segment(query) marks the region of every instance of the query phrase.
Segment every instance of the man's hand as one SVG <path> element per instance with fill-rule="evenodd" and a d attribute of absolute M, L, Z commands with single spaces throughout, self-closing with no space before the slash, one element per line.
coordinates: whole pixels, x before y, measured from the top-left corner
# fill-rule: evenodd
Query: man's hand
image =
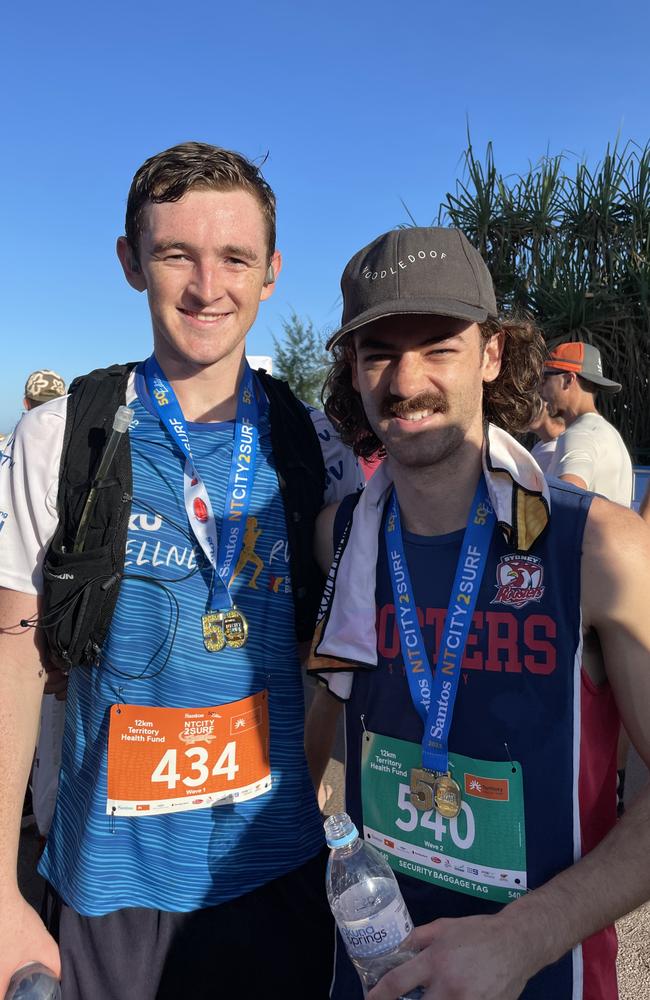
<path fill-rule="evenodd" d="M 395 1000 L 419 986 L 424 988 L 423 1000 L 517 1000 L 536 969 L 530 962 L 530 951 L 513 943 L 511 928 L 506 929 L 498 914 L 494 915 L 451 919 L 440 919 L 415 929 L 408 942 L 420 954 L 386 974 L 368 995 L 368 1000 Z"/>
<path fill-rule="evenodd" d="M 5 996 L 11 976 L 20 968 L 31 962 L 40 962 L 60 977 L 61 971 L 58 946 L 46 929 L 34 909 L 17 893 L 10 903 L 4 901 L 0 911 L 0 940 L 2 944 L 0 951 L 0 997 Z"/>

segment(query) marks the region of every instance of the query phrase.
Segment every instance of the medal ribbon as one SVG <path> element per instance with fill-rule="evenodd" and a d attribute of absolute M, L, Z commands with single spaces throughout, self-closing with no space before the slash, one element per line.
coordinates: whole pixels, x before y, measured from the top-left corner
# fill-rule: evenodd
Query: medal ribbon
<path fill-rule="evenodd" d="M 393 595 L 401 648 L 412 700 L 424 723 L 422 746 L 422 766 L 430 771 L 447 773 L 448 769 L 448 739 L 464 653 L 496 520 L 489 498 L 485 479 L 482 474 L 473 500 L 469 520 L 464 535 L 440 645 L 438 661 L 433 675 L 417 618 L 416 606 L 405 554 L 397 495 L 393 488 L 384 529 Z"/>
<path fill-rule="evenodd" d="M 154 355 L 145 362 L 144 377 L 155 410 L 172 441 L 185 457 L 184 478 L 184 502 L 191 529 L 215 573 L 210 602 L 210 610 L 219 610 L 223 603 L 223 590 L 230 608 L 235 606 L 229 592 L 229 583 L 241 552 L 253 485 L 257 454 L 259 409 L 256 396 L 253 373 L 247 363 L 240 385 L 235 424 L 233 450 L 222 525 L 221 538 L 217 536 L 216 522 L 207 489 L 195 465 L 183 414 L 173 389 L 167 380 Z"/>

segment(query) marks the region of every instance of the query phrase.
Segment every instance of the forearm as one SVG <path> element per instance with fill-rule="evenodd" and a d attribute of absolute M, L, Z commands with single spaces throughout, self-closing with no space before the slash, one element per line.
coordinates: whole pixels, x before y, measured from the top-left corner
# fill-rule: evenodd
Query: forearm
<path fill-rule="evenodd" d="M 508 905 L 497 917 L 505 926 L 505 931 L 527 951 L 532 969 L 531 975 L 555 961 L 581 941 L 614 922 L 650 898 L 650 867 L 647 860 L 650 849 L 650 788 L 647 788 L 628 809 L 625 815 L 596 848 L 578 862 L 542 886 Z"/>
<path fill-rule="evenodd" d="M 5 603 L 0 621 L 0 801 L 2 805 L 0 812 L 0 908 L 5 894 L 16 891 L 16 863 L 20 830 L 20 820 L 26 787 L 32 763 L 37 738 L 41 703 L 45 674 L 32 635 L 28 635 L 22 630 L 5 626 L 20 619 L 7 618 Z"/>

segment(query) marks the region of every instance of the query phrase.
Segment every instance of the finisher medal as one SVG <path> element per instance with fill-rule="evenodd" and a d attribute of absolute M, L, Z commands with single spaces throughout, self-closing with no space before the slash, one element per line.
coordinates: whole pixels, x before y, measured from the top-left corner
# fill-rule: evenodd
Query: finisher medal
<path fill-rule="evenodd" d="M 222 613 L 223 625 L 223 630 L 226 644 L 232 648 L 240 648 L 246 643 L 248 635 L 248 623 L 243 613 L 233 606 L 231 610 L 226 611 Z"/>
<path fill-rule="evenodd" d="M 456 818 L 459 814 L 461 809 L 461 790 L 459 784 L 452 778 L 450 774 L 441 774 L 436 778 L 433 789 L 433 796 L 436 809 L 441 816 L 448 819 Z"/>
<path fill-rule="evenodd" d="M 424 724 L 422 743 L 422 767 L 411 770 L 410 803 L 419 810 L 428 811 L 434 807 L 442 817 L 453 819 L 459 815 L 462 806 L 460 785 L 451 776 L 449 769 L 448 742 L 465 650 L 484 572 L 496 519 L 485 480 L 482 474 L 477 487 L 461 547 L 438 653 L 438 660 L 434 675 L 417 619 L 408 620 L 403 614 L 396 615 L 404 664 L 413 703 Z M 388 515 L 385 521 L 384 535 L 395 608 L 404 603 L 413 609 L 416 603 L 409 572 L 400 521 L 400 509 L 394 487 L 388 502 Z M 429 693 L 423 696 L 423 679 Z"/>
<path fill-rule="evenodd" d="M 206 613 L 202 617 L 202 624 L 204 643 L 206 649 L 211 652 L 217 652 L 222 650 L 226 644 L 226 639 L 224 631 L 224 613 L 220 611 Z"/>
<path fill-rule="evenodd" d="M 183 476 L 185 509 L 191 529 L 213 571 L 213 580 L 208 601 L 209 610 L 201 617 L 204 646 L 209 652 L 219 652 L 227 646 L 233 649 L 241 648 L 247 641 L 248 624 L 244 616 L 234 605 L 229 587 L 243 547 L 256 467 L 259 411 L 253 374 L 247 364 L 239 387 L 230 470 L 225 500 L 222 532 L 217 532 L 216 521 L 207 488 L 196 467 L 183 414 L 173 389 L 153 354 L 145 364 L 145 379 L 152 404 L 175 447 L 183 454 L 185 461 Z M 228 609 L 218 607 L 225 595 L 229 605 Z"/>
<path fill-rule="evenodd" d="M 410 801 L 419 811 L 428 811 L 434 809 L 434 787 L 438 776 L 433 772 L 420 768 L 412 768 L 410 775 Z"/>

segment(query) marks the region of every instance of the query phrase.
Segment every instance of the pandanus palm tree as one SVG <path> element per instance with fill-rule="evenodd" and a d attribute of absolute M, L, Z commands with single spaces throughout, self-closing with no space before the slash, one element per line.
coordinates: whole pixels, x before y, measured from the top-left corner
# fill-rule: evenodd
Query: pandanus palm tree
<path fill-rule="evenodd" d="M 438 222 L 460 227 L 483 254 L 493 275 L 499 307 L 505 312 L 525 311 L 538 322 L 550 347 L 564 340 L 583 340 L 596 346 L 601 352 L 605 374 L 623 384 L 620 395 L 599 397 L 598 408 L 620 431 L 636 462 L 650 465 L 650 142 L 644 148 L 630 142 L 623 148 L 608 146 L 602 161 L 592 169 L 580 161 L 569 172 L 570 156 L 545 156 L 524 175 L 505 176 L 497 171 L 491 142 L 481 163 L 469 142 L 464 155 L 465 174 L 441 205 Z"/>

